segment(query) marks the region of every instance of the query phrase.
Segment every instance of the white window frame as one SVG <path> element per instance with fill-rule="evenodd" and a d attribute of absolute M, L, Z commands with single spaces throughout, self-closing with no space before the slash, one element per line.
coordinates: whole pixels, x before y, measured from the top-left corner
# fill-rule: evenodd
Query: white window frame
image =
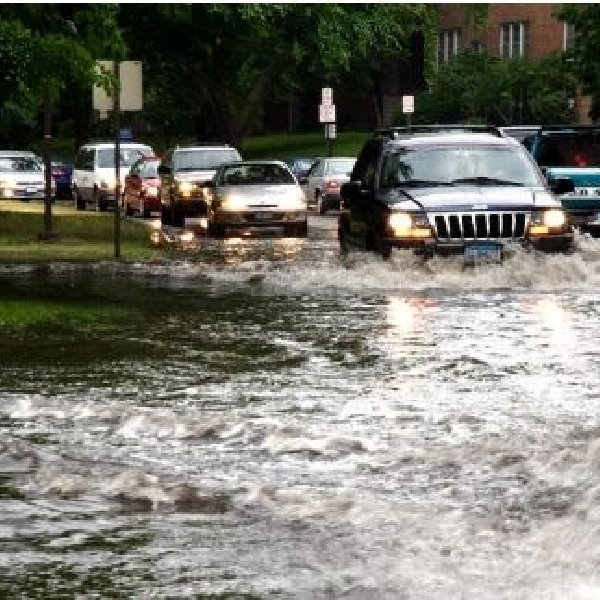
<path fill-rule="evenodd" d="M 563 51 L 567 51 L 571 49 L 575 41 L 575 29 L 573 24 L 565 22 L 563 22 Z"/>
<path fill-rule="evenodd" d="M 443 29 L 438 31 L 438 51 L 437 55 L 438 59 L 438 65 L 440 62 L 440 54 L 441 56 L 441 62 L 446 63 L 453 57 L 457 55 L 461 48 L 462 32 L 460 28 L 451 28 L 449 29 Z"/>
<path fill-rule="evenodd" d="M 525 57 L 527 49 L 526 46 L 526 39 L 528 32 L 528 27 L 529 23 L 526 21 L 521 21 L 519 22 L 506 22 L 501 24 L 500 29 L 499 51 L 502 58 L 506 58 Z M 508 44 L 506 49 L 504 45 L 505 31 L 508 31 Z M 516 40 L 518 44 L 518 55 L 513 52 Z M 518 36 L 517 40 L 514 39 Z"/>

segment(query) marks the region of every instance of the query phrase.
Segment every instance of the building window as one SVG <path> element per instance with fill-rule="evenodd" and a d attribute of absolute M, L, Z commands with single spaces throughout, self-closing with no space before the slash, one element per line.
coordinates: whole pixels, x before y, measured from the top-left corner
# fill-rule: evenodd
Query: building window
<path fill-rule="evenodd" d="M 574 45 L 575 41 L 575 29 L 573 24 L 568 23 L 564 22 L 563 25 L 563 51 L 568 51 L 572 49 Z"/>
<path fill-rule="evenodd" d="M 529 22 L 510 22 L 501 24 L 500 33 L 500 55 L 504 58 L 510 58 L 523 57 L 527 55 L 527 51 L 529 40 Z"/>
<path fill-rule="evenodd" d="M 461 29 L 448 29 L 446 30 L 440 30 L 438 36 L 438 64 L 446 63 L 454 56 L 456 56 L 461 48 Z"/>
<path fill-rule="evenodd" d="M 484 53 L 486 49 L 484 43 L 480 41 L 472 41 L 471 43 L 471 47 L 472 51 L 479 54 Z"/>

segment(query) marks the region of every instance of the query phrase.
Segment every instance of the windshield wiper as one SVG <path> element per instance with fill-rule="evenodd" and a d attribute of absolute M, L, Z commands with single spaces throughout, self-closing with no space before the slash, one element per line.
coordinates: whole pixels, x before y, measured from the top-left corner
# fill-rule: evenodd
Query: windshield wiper
<path fill-rule="evenodd" d="M 401 181 L 390 187 L 395 187 L 393 188 L 402 187 L 424 187 L 431 186 L 429 187 L 442 186 L 450 186 L 454 185 L 454 182 L 446 181 L 424 180 L 420 179 L 413 179 L 409 180 Z"/>
<path fill-rule="evenodd" d="M 478 177 L 468 177 L 455 179 L 451 182 L 454 184 L 464 184 L 485 185 L 496 186 L 494 185 L 511 186 L 522 186 L 525 184 L 521 183 L 503 179 L 482 176 Z"/>

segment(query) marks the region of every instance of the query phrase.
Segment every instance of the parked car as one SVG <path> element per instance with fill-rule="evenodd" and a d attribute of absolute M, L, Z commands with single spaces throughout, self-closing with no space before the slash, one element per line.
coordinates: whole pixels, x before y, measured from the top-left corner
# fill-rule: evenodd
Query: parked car
<path fill-rule="evenodd" d="M 296 178 L 299 180 L 307 175 L 313 163 L 315 162 L 316 158 L 313 157 L 297 156 L 295 157 L 290 157 L 285 161 L 287 165 Z"/>
<path fill-rule="evenodd" d="M 123 207 L 126 214 L 130 216 L 137 213 L 145 218 L 161 215 L 161 205 L 159 194 L 160 179 L 158 173 L 158 168 L 161 158 L 152 156 L 139 158 L 131 167 L 129 172 L 125 178 L 123 194 Z"/>
<path fill-rule="evenodd" d="M 45 170 L 38 156 L 29 151 L 0 151 L 0 198 L 8 198 L 26 200 L 45 198 Z M 54 195 L 54 185 L 51 193 Z"/>
<path fill-rule="evenodd" d="M 162 159 L 158 169 L 160 180 L 159 196 L 161 204 L 162 223 L 183 226 L 187 220 L 191 224 L 201 230 L 206 230 L 208 226 L 208 202 L 210 198 L 210 193 L 207 184 L 211 181 L 219 166 L 223 164 L 242 160 L 238 150 L 228 145 L 215 145 L 178 147 L 167 150 Z"/>
<path fill-rule="evenodd" d="M 594 237 L 600 237 L 600 126 L 568 126 L 542 126 L 531 139 L 531 153 L 551 184 L 556 178 L 569 178 L 573 183 L 573 190 L 560 195 L 560 199 L 571 223 L 585 232 L 589 232 Z"/>
<path fill-rule="evenodd" d="M 55 186 L 55 198 L 60 199 L 70 199 L 72 196 L 72 188 L 73 164 L 67 161 L 58 159 L 51 160 L 51 173 Z"/>
<path fill-rule="evenodd" d="M 98 210 L 103 211 L 110 207 L 116 207 L 117 201 L 115 194 L 116 187 L 115 174 L 115 142 L 96 142 L 83 145 L 79 150 L 74 161 L 73 178 L 73 192 L 77 210 L 85 210 L 89 202 Z M 120 189 L 124 188 L 124 180 L 132 164 L 142 156 L 153 156 L 154 152 L 150 146 L 144 144 L 132 142 L 121 142 L 119 146 L 120 150 L 120 160 L 119 167 Z"/>
<path fill-rule="evenodd" d="M 340 189 L 342 184 L 348 180 L 357 158 L 345 157 L 331 157 L 329 158 L 320 158 L 314 162 L 306 176 L 300 179 L 300 183 L 303 188 L 309 206 L 314 206 L 320 214 L 324 214 L 330 209 L 339 209 L 340 203 Z"/>
<path fill-rule="evenodd" d="M 307 215 L 307 207 L 304 195 L 297 181 L 285 163 L 278 161 L 244 161 L 220 165 L 211 184 L 212 194 L 208 215 L 208 230 L 211 235 L 221 236 L 233 231 L 237 233 L 244 233 L 277 229 L 287 236 L 306 237 L 308 232 Z"/>
<path fill-rule="evenodd" d="M 342 253 L 354 247 L 377 252 L 388 258 L 393 248 L 409 248 L 424 256 L 462 254 L 466 262 L 492 261 L 501 260 L 513 244 L 548 251 L 567 251 L 573 246 L 573 230 L 560 203 L 527 150 L 515 139 L 504 136 L 497 128 L 471 126 L 419 126 L 410 128 L 393 128 L 377 132 L 362 148 L 349 181 L 342 186 L 343 207 L 339 219 L 339 240 Z M 557 178 L 552 185 L 557 194 L 574 188 L 569 180 Z"/>

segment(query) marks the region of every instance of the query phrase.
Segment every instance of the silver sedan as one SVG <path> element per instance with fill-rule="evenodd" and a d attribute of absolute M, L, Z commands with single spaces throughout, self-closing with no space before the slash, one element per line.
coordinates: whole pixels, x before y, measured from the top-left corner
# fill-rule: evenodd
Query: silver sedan
<path fill-rule="evenodd" d="M 221 165 L 217 171 L 211 184 L 212 190 L 208 214 L 208 230 L 210 235 L 223 236 L 230 232 L 245 234 L 271 230 L 281 231 L 285 236 L 307 237 L 307 204 L 303 193 L 296 179 L 285 163 L 278 161 L 243 161 Z"/>

